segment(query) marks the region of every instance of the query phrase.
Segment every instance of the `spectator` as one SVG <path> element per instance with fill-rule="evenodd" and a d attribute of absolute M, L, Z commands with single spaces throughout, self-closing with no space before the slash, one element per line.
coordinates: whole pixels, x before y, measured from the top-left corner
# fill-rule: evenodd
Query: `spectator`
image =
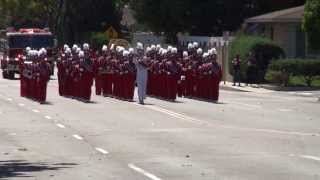
<path fill-rule="evenodd" d="M 254 54 L 250 52 L 249 57 L 248 55 L 247 68 L 248 66 L 246 73 L 246 83 L 247 87 L 248 85 L 257 83 L 257 79 L 258 75 L 257 72 L 258 74 L 256 63 L 256 59 Z"/>
<path fill-rule="evenodd" d="M 241 61 L 239 53 L 237 56 L 236 54 L 236 56 L 232 62 L 233 66 L 234 73 L 233 86 L 236 86 L 236 83 L 238 83 L 239 87 L 241 86 L 240 81 L 240 75 L 241 77 L 240 73 L 241 75 L 240 69 Z"/>

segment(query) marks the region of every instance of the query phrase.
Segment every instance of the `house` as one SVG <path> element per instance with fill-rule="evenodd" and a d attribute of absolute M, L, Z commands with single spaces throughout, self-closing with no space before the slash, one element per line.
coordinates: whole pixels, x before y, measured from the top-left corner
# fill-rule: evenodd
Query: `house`
<path fill-rule="evenodd" d="M 250 34 L 255 35 L 261 35 L 269 38 L 273 40 L 277 44 L 284 49 L 286 54 L 287 58 L 304 58 L 306 55 L 306 34 L 302 30 L 302 24 L 304 12 L 304 6 L 300 6 L 292 8 L 278 11 L 277 11 L 262 15 L 246 19 L 245 23 L 246 27 L 245 31 Z"/>

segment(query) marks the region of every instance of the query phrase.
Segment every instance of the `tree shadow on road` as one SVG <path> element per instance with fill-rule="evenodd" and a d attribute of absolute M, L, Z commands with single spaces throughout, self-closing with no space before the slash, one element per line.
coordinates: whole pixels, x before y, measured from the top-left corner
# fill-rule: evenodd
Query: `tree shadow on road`
<path fill-rule="evenodd" d="M 23 160 L 10 160 L 6 161 L 0 161 L 0 179 L 4 179 L 14 177 L 32 177 L 31 173 L 33 172 L 50 171 L 56 171 L 68 168 L 72 168 L 70 167 L 75 166 L 78 164 L 70 163 L 59 163 L 55 164 L 39 163 L 33 163 L 27 162 Z"/>

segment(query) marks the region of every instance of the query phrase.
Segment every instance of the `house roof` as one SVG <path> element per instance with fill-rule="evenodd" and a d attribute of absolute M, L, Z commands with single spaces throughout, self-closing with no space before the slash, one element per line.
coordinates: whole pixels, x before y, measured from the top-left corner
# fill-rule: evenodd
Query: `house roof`
<path fill-rule="evenodd" d="M 298 23 L 302 22 L 304 11 L 304 6 L 298 6 L 300 7 L 296 7 L 288 9 L 277 11 L 254 17 L 248 19 L 247 18 L 245 22 L 248 23 L 263 23 L 282 22 L 294 22 Z"/>

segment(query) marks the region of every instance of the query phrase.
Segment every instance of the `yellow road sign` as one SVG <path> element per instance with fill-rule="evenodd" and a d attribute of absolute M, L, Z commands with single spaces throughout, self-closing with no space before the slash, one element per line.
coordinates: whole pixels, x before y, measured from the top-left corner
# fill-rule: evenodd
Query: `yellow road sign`
<path fill-rule="evenodd" d="M 108 38 L 109 39 L 117 39 L 118 37 L 118 32 L 111 26 L 106 30 L 106 34 Z"/>

